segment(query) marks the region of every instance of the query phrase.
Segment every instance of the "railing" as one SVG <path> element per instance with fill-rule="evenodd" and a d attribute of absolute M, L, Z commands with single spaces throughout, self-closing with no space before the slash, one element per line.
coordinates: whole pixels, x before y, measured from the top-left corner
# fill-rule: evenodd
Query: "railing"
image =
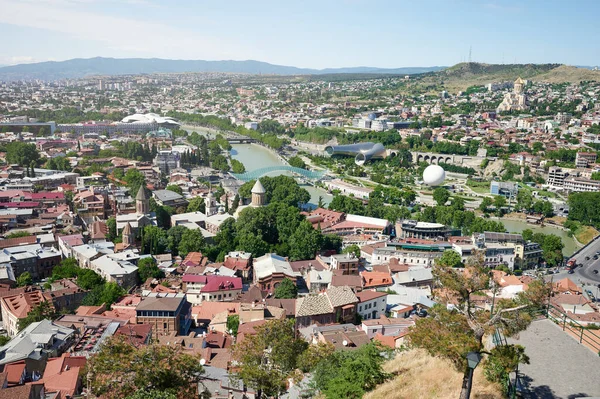
<path fill-rule="evenodd" d="M 551 320 L 561 327 L 563 331 L 567 332 L 581 344 L 584 345 L 596 353 L 600 354 L 600 330 L 593 330 L 588 328 L 572 318 L 562 310 L 552 305 L 550 305 L 547 310 L 546 314 L 547 318 Z"/>

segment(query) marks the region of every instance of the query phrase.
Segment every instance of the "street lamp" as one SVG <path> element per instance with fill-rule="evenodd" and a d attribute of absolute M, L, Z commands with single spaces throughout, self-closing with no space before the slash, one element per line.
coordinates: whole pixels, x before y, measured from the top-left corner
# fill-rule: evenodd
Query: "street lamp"
<path fill-rule="evenodd" d="M 469 399 L 471 391 L 474 370 L 480 362 L 482 358 L 481 352 L 470 352 L 466 355 L 469 372 L 469 376 L 468 380 L 467 391 L 465 399 Z"/>

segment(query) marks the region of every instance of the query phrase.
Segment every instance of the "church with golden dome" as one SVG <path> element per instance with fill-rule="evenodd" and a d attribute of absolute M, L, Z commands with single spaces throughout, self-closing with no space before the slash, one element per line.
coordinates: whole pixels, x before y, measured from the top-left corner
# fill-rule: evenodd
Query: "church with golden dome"
<path fill-rule="evenodd" d="M 514 83 L 513 92 L 505 94 L 504 98 L 501 104 L 497 107 L 497 112 L 512 111 L 512 110 L 523 111 L 528 109 L 529 105 L 526 94 L 524 92 L 525 81 L 519 77 Z"/>

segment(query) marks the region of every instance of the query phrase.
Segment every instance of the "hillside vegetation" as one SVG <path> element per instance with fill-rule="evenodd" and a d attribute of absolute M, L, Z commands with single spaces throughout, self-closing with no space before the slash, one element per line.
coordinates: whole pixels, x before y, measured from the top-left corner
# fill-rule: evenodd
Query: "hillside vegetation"
<path fill-rule="evenodd" d="M 583 80 L 593 80 L 600 81 L 600 72 L 582 68 L 558 64 L 487 64 L 470 62 L 472 63 L 461 63 L 441 71 L 426 74 L 422 75 L 421 84 L 427 86 L 435 86 L 453 92 L 459 91 L 475 85 L 484 85 L 488 83 L 514 80 L 518 77 L 535 81 L 545 81 L 553 83 L 576 82 Z"/>
<path fill-rule="evenodd" d="M 463 375 L 457 372 L 449 361 L 431 356 L 421 349 L 413 349 L 399 354 L 396 358 L 388 362 L 384 366 L 385 371 L 397 375 L 396 377 L 378 387 L 373 391 L 364 396 L 364 399 L 410 399 L 417 398 L 440 399 L 454 399 L 460 396 L 461 387 Z M 487 381 L 483 374 L 483 366 L 475 370 L 471 399 L 499 399 L 503 398 L 500 387 Z"/>

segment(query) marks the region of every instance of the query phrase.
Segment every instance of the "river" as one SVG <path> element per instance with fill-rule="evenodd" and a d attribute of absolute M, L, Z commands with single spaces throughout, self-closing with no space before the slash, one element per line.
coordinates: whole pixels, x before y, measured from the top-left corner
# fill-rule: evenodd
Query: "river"
<path fill-rule="evenodd" d="M 259 145 L 247 144 L 233 144 L 230 154 L 232 158 L 237 160 L 243 163 L 247 171 L 252 171 L 260 168 L 284 165 L 277 155 L 266 148 Z M 567 231 L 547 225 L 542 227 L 542 226 L 530 224 L 524 221 L 507 219 L 499 219 L 505 226 L 508 232 L 520 233 L 526 229 L 530 229 L 535 232 L 540 232 L 546 234 L 554 234 L 560 237 L 564 244 L 563 253 L 566 257 L 572 255 L 579 247 L 572 237 L 569 237 Z M 311 196 L 309 205 L 316 207 L 320 196 L 323 198 L 323 202 L 328 205 L 334 197 L 323 189 L 304 184 L 300 185 L 307 190 Z M 195 130 L 202 135 L 212 136 L 212 132 L 207 129 L 186 127 L 186 130 L 191 131 Z M 288 172 L 272 172 L 271 176 L 283 174 L 292 175 Z"/>
<path fill-rule="evenodd" d="M 247 172 L 252 171 L 260 168 L 285 165 L 277 155 L 268 149 L 262 146 L 253 144 L 233 144 L 230 152 L 231 158 L 239 161 L 244 164 Z M 317 206 L 320 197 L 322 197 L 323 203 L 328 205 L 334 197 L 323 189 L 304 184 L 300 185 L 309 192 L 311 196 L 309 205 L 313 207 Z M 275 176 L 283 174 L 292 175 L 290 172 L 274 172 L 267 175 L 271 176 Z"/>
<path fill-rule="evenodd" d="M 572 237 L 569 237 L 568 232 L 562 229 L 549 225 L 541 226 L 527 223 L 525 221 L 509 219 L 497 219 L 503 223 L 508 232 L 520 233 L 526 229 L 530 229 L 535 233 L 537 232 L 547 234 L 553 234 L 559 236 L 564 244 L 563 253 L 566 257 L 572 255 L 576 250 L 580 248 Z"/>

